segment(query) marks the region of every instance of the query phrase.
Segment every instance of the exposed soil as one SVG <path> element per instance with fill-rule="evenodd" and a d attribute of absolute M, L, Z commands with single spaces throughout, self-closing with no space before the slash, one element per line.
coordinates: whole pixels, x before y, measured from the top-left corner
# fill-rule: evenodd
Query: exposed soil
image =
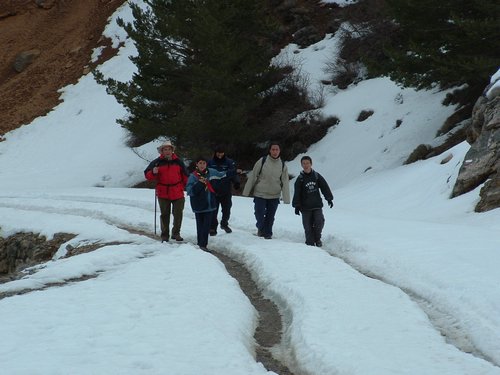
<path fill-rule="evenodd" d="M 224 264 L 229 274 L 237 280 L 242 290 L 248 298 L 259 314 L 259 322 L 254 337 L 257 344 L 256 351 L 256 357 L 257 361 L 262 363 L 267 370 L 272 371 L 280 375 L 293 375 L 292 371 L 284 364 L 273 357 L 270 349 L 281 342 L 282 336 L 282 317 L 276 304 L 263 296 L 256 284 L 253 280 L 249 271 L 240 263 L 216 251 L 209 251 L 215 256 Z"/>
<path fill-rule="evenodd" d="M 108 41 L 101 37 L 109 18 L 120 5 L 124 4 L 123 0 L 0 0 L 0 45 L 2 49 L 0 56 L 0 137 L 10 130 L 31 122 L 34 118 L 45 115 L 60 102 L 58 90 L 66 85 L 74 83 L 84 74 L 89 73 L 92 50 L 100 45 L 106 47 L 99 63 L 113 55 Z M 20 53 L 31 50 L 38 50 L 39 54 L 23 71 L 17 72 L 14 68 L 15 59 Z"/>

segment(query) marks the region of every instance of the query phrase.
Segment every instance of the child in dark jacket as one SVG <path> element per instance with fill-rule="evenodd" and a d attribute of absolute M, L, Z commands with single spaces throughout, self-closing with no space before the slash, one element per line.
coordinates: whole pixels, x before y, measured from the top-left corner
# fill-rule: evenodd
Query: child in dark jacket
<path fill-rule="evenodd" d="M 295 207 L 295 214 L 298 215 L 302 214 L 302 221 L 305 232 L 306 245 L 321 247 L 322 245 L 321 236 L 325 221 L 322 209 L 323 205 L 322 199 L 320 194 L 320 190 L 327 201 L 330 208 L 333 208 L 333 195 L 325 179 L 317 172 L 312 169 L 312 159 L 308 156 L 301 157 L 301 163 L 303 170 L 297 178 L 294 187 L 294 194 L 291 206 Z"/>
<path fill-rule="evenodd" d="M 195 161 L 196 168 L 189 176 L 186 188 L 187 193 L 190 197 L 191 206 L 196 218 L 197 236 L 197 243 L 201 250 L 207 250 L 208 239 L 211 222 L 213 215 L 213 211 L 217 209 L 215 194 L 211 181 L 226 177 L 226 172 L 220 172 L 211 168 L 207 168 L 207 160 L 202 157 L 198 157 Z"/>

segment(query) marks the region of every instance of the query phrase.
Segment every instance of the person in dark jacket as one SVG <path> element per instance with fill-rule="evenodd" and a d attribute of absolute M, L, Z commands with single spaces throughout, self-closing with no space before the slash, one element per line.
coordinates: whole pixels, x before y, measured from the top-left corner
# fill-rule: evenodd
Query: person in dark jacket
<path fill-rule="evenodd" d="M 320 174 L 312 169 L 312 159 L 308 156 L 304 156 L 300 159 L 303 170 L 297 178 L 294 187 L 294 193 L 292 204 L 295 209 L 295 214 L 298 215 L 302 214 L 302 221 L 305 233 L 306 245 L 321 247 L 322 245 L 321 236 L 325 221 L 322 209 L 323 205 L 322 199 L 320 193 L 321 192 L 328 203 L 329 207 L 333 208 L 333 195 L 327 182 Z"/>
<path fill-rule="evenodd" d="M 233 177 L 227 177 L 213 181 L 212 185 L 215 191 L 216 207 L 215 212 L 214 210 L 209 234 L 214 237 L 217 233 L 217 228 L 219 223 L 217 218 L 218 216 L 219 206 L 221 209 L 222 217 L 220 223 L 220 227 L 227 233 L 231 233 L 232 231 L 228 224 L 230 216 L 232 204 L 232 187 L 236 190 L 240 190 L 240 180 L 238 175 L 241 171 L 236 169 L 236 165 L 235 161 L 227 157 L 225 153 L 225 149 L 221 144 L 215 147 L 213 158 L 208 161 L 208 167 L 216 170 L 220 172 L 225 172 Z"/>
<path fill-rule="evenodd" d="M 156 194 L 160 208 L 160 213 L 161 237 L 162 241 L 169 241 L 170 214 L 173 213 L 172 239 L 179 241 L 184 241 L 180 234 L 185 202 L 184 192 L 188 177 L 188 173 L 184 163 L 174 152 L 174 146 L 170 141 L 166 141 L 157 149 L 160 154 L 158 158 L 152 161 L 144 171 L 145 177 L 148 180 L 156 181 Z"/>
<path fill-rule="evenodd" d="M 213 217 L 213 212 L 216 208 L 216 204 L 215 191 L 213 187 L 213 182 L 226 176 L 226 172 L 219 172 L 215 169 L 207 168 L 207 160 L 200 156 L 195 161 L 195 169 L 188 178 L 186 189 L 187 193 L 190 197 L 190 201 L 192 209 L 195 214 L 197 233 L 197 243 L 201 250 L 207 250 L 209 232 L 211 221 Z"/>

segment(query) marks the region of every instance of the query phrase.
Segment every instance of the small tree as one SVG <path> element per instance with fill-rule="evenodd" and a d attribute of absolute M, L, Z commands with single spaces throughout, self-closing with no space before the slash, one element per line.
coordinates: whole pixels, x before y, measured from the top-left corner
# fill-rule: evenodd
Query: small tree
<path fill-rule="evenodd" d="M 133 24 L 118 21 L 136 45 L 139 55 L 130 58 L 138 68 L 130 82 L 121 82 L 111 79 L 104 80 L 100 73 L 95 74 L 107 87 L 107 91 L 129 110 L 129 117 L 117 121 L 131 132 L 131 144 L 139 145 L 163 135 L 174 137 L 186 146 L 211 142 L 250 142 L 254 135 L 249 128 L 248 117 L 260 104 L 263 92 L 276 83 L 270 77 L 276 76 L 270 66 L 271 52 L 269 38 L 271 24 L 266 14 L 264 1 L 230 0 L 144 0 L 148 7 L 144 9 L 131 3 L 134 19 Z"/>

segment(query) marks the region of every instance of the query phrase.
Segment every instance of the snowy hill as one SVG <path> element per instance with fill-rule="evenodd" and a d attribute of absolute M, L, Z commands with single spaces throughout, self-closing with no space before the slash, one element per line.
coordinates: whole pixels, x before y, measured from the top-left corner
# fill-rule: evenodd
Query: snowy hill
<path fill-rule="evenodd" d="M 282 343 L 271 351 L 297 374 L 426 374 L 453 375 L 500 374 L 500 209 L 480 214 L 473 212 L 479 189 L 454 199 L 448 199 L 468 146 L 465 142 L 434 158 L 405 166 L 401 165 L 417 144 L 435 142 L 436 131 L 453 109 L 440 105 L 445 93 L 402 89 L 384 77 L 363 82 L 346 90 L 326 93 L 325 115 L 336 115 L 341 122 L 308 151 L 315 169 L 328 179 L 335 196 L 333 209 L 325 208 L 324 248 L 305 246 L 301 221 L 289 205 L 279 205 L 273 240 L 267 241 L 254 236 L 253 200 L 235 196 L 230 224 L 234 232 L 210 238 L 208 247 L 243 263 L 265 295 L 278 303 L 284 324 Z M 0 236 L 5 237 L 23 230 L 50 236 L 58 232 L 76 233 L 76 237 L 61 247 L 53 260 L 33 269 L 21 279 L 0 284 L 0 293 L 25 293 L 0 299 L 0 335 L 0 363 L 7 374 L 271 374 L 256 360 L 253 333 L 257 324 L 257 312 L 217 258 L 195 247 L 196 232 L 194 215 L 186 204 L 182 232 L 187 244 L 162 244 L 144 234 L 153 234 L 155 204 L 153 190 L 126 188 L 143 179 L 142 171 L 156 154 L 156 143 L 132 151 L 123 145 L 125 133 L 114 121 L 127 113 L 89 74 L 62 92 L 63 102 L 46 116 L 7 134 L 0 146 Z M 101 67 L 102 73 L 126 81 L 135 70 L 127 58 L 134 50 L 114 21 L 117 16 L 130 20 L 130 9 L 125 5 L 115 15 L 105 33 L 117 43 L 126 42 L 119 54 Z M 303 51 L 292 45 L 281 53 L 295 53 L 315 86 L 323 79 L 322 61 L 335 52 L 336 36 L 330 36 Z M 76 247 L 91 243 L 102 243 L 104 248 L 65 259 L 67 245 Z M 300 170 L 300 155 L 287 166 L 295 176 Z M 372 110 L 374 114 L 363 122 L 356 121 L 361 110 Z M 448 154 L 453 156 L 447 163 L 441 163 Z"/>

